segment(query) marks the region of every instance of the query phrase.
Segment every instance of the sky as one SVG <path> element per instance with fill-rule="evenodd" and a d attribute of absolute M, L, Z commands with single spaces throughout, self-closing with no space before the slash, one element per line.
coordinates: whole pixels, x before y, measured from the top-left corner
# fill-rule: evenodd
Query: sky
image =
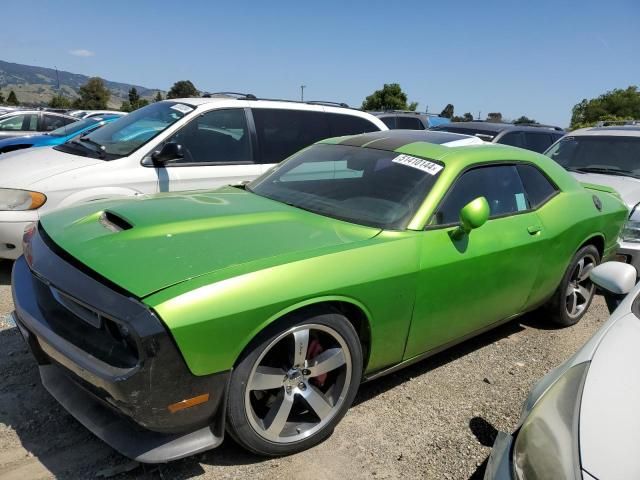
<path fill-rule="evenodd" d="M 352 1 L 292 2 L 288 1 L 252 2 L 110 0 L 106 2 L 59 0 L 55 2 L 22 0 L 3 3 L 0 36 L 0 60 L 42 66 L 165 90 L 178 80 L 190 79 L 199 90 L 248 92 L 264 98 L 300 99 L 300 85 L 305 85 L 305 99 L 338 101 L 359 107 L 365 97 L 386 83 L 399 83 L 411 101 L 419 102 L 418 110 L 439 113 L 448 102 L 454 105 L 456 114 L 498 112 L 511 119 L 524 115 L 544 123 L 568 126 L 574 104 L 616 88 L 640 84 L 640 0 L 528 1 Z"/>

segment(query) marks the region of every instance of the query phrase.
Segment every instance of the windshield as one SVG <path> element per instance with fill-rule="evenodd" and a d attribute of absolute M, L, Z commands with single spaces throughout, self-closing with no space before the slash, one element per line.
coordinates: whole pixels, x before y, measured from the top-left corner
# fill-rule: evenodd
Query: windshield
<path fill-rule="evenodd" d="M 88 119 L 80 120 L 58 128 L 48 133 L 48 135 L 58 137 L 73 135 L 83 130 L 88 127 L 97 123 L 103 119 L 100 118 L 92 118 Z"/>
<path fill-rule="evenodd" d="M 619 175 L 640 176 L 640 137 L 620 136 L 566 136 L 547 150 L 545 154 L 568 170 Z"/>
<path fill-rule="evenodd" d="M 84 137 L 95 146 L 100 145 L 106 159 L 128 155 L 192 111 L 194 107 L 180 103 L 163 101 L 144 107 L 118 119 Z"/>
<path fill-rule="evenodd" d="M 408 224 L 434 184 L 443 167 L 433 161 L 382 150 L 339 145 L 318 144 L 305 149 L 248 185 L 247 190 L 262 196 L 322 215 L 362 225 L 391 229 L 404 229 Z"/>

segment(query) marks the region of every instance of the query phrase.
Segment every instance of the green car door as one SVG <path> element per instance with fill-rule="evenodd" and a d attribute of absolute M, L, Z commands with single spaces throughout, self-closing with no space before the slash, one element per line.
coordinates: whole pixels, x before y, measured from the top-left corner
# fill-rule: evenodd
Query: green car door
<path fill-rule="evenodd" d="M 516 165 L 495 164 L 468 170 L 461 174 L 441 201 L 424 232 L 422 241 L 415 308 L 404 358 L 405 360 L 451 342 L 520 312 L 525 305 L 535 283 L 544 243 L 545 233 L 528 197 Z M 464 206 L 478 197 L 484 197 L 490 206 L 490 216 L 485 224 L 467 233 L 461 233 L 459 225 L 459 213 Z"/>

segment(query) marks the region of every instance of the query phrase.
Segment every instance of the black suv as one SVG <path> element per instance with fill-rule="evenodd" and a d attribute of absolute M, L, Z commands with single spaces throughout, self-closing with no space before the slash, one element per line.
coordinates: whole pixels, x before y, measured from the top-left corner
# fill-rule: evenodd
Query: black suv
<path fill-rule="evenodd" d="M 436 130 L 473 135 L 487 142 L 503 144 L 509 145 L 542 153 L 558 139 L 564 136 L 565 132 L 562 128 L 554 126 L 535 124 L 517 124 L 500 123 L 480 121 L 473 121 L 469 122 L 455 122 L 439 126 L 432 128 Z"/>
<path fill-rule="evenodd" d="M 413 111 L 397 110 L 388 110 L 390 111 L 376 112 L 367 112 L 378 117 L 390 129 L 426 130 L 450 122 L 448 118 L 440 117 L 434 114 L 421 113 Z"/>

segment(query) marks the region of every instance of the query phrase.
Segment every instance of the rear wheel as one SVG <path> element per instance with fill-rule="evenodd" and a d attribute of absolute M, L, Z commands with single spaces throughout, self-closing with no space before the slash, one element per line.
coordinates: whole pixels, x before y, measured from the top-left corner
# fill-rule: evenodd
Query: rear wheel
<path fill-rule="evenodd" d="M 228 422 L 229 431 L 236 440 L 247 449 L 262 455 L 288 455 L 311 447 L 328 437 L 352 403 L 361 380 L 362 366 L 361 346 L 355 330 L 345 317 L 336 313 L 312 315 L 307 319 L 293 318 L 271 334 L 266 335 L 252 346 L 233 372 L 229 393 Z"/>
<path fill-rule="evenodd" d="M 589 275 L 592 269 L 600 263 L 600 255 L 596 247 L 588 244 L 577 252 L 570 263 L 558 289 L 550 301 L 548 305 L 553 323 L 562 326 L 574 325 L 583 317 L 590 305 L 595 292 L 595 286 L 591 281 Z"/>

